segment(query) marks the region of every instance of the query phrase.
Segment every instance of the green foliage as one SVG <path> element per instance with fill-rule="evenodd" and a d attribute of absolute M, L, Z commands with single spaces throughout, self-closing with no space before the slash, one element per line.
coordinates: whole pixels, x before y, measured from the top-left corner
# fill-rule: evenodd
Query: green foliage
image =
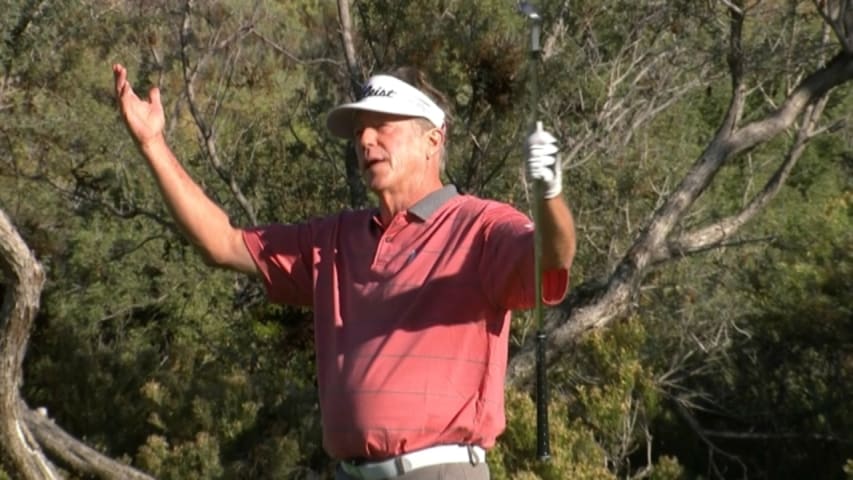
<path fill-rule="evenodd" d="M 570 374 L 577 376 L 572 383 L 576 389 L 572 394 L 576 400 L 573 404 L 573 417 L 581 418 L 595 429 L 599 442 L 613 460 L 626 453 L 618 450 L 627 448 L 633 450 L 641 440 L 641 431 L 634 431 L 634 425 L 625 425 L 625 418 L 638 418 L 641 425 L 655 415 L 658 403 L 653 374 L 643 366 L 639 348 L 644 340 L 645 332 L 638 320 L 617 326 L 608 335 L 592 334 L 578 352 L 577 363 Z M 580 378 L 587 380 L 579 383 Z"/>
<path fill-rule="evenodd" d="M 848 151 L 838 142 L 822 138 L 801 160 L 793 179 L 762 218 L 744 233 L 745 237 L 759 239 L 708 256 L 693 265 L 683 265 L 667 270 L 657 281 L 658 288 L 646 294 L 644 304 L 649 310 L 649 327 L 659 332 L 654 346 L 662 351 L 660 367 L 669 369 L 667 396 L 675 404 L 692 406 L 693 425 L 680 407 L 656 419 L 659 448 L 679 458 L 689 471 L 704 472 L 715 469 L 734 475 L 745 474 L 793 478 L 804 477 L 837 478 L 840 467 L 851 454 L 849 439 L 837 433 L 853 429 L 848 405 L 853 377 L 848 367 L 853 313 L 849 299 L 853 265 L 850 256 L 853 226 L 849 197 L 850 175 L 843 163 Z M 699 425 L 704 431 L 705 440 L 689 440 Z M 730 208 L 739 203 L 736 194 L 729 193 Z M 707 451 L 716 452 L 715 460 L 709 461 Z"/>
<path fill-rule="evenodd" d="M 489 462 L 492 478 L 499 479 L 521 478 L 530 479 L 603 479 L 616 478 L 604 465 L 605 456 L 590 430 L 577 422 L 569 419 L 565 404 L 552 401 L 549 410 L 552 457 L 546 462 L 540 462 L 536 455 L 536 414 L 534 402 L 526 392 L 509 391 L 506 398 L 507 420 L 507 429 L 500 439 L 498 446 L 490 452 Z"/>
<path fill-rule="evenodd" d="M 606 463 L 610 469 L 622 475 L 640 468 L 657 468 L 653 465 L 632 464 L 631 457 L 649 447 L 648 426 L 660 411 L 660 397 L 656 382 L 657 373 L 647 365 L 644 347 L 648 339 L 644 325 L 636 318 L 619 324 L 607 332 L 599 332 L 588 336 L 571 356 L 572 362 L 558 373 L 568 387 L 569 415 L 592 431 L 598 444 L 606 454 Z M 671 471 L 672 467 L 666 467 L 663 472 Z"/>
<path fill-rule="evenodd" d="M 649 368 L 644 347 L 648 340 L 646 331 L 639 319 L 631 319 L 605 332 L 597 332 L 586 337 L 568 361 L 553 370 L 550 374 L 552 390 L 549 412 L 552 458 L 547 462 L 538 462 L 535 451 L 536 439 L 535 405 L 527 392 L 511 391 L 507 394 L 507 429 L 490 455 L 490 466 L 494 478 L 533 478 L 552 479 L 575 478 L 592 479 L 619 478 L 646 471 L 658 479 L 681 479 L 683 471 L 677 458 L 665 455 L 656 457 L 653 464 L 646 464 L 643 460 L 645 450 L 651 441 L 646 429 L 661 412 L 660 394 L 656 384 L 656 372 Z"/>
<path fill-rule="evenodd" d="M 217 478 L 223 473 L 219 463 L 219 449 L 218 442 L 207 433 L 199 433 L 192 442 L 188 442 L 171 447 L 163 437 L 153 436 L 148 438 L 145 445 L 140 448 L 138 459 L 141 467 L 152 473 L 156 478 L 167 479 L 183 479 L 192 477 L 201 478 Z"/>

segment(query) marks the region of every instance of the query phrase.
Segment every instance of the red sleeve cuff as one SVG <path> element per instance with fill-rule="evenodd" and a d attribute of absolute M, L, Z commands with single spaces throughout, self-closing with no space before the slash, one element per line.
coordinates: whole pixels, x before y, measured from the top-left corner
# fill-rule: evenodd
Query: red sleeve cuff
<path fill-rule="evenodd" d="M 566 296 L 568 289 L 568 269 L 560 268 L 562 269 L 545 270 L 542 274 L 542 300 L 545 305 L 552 306 L 559 304 Z"/>

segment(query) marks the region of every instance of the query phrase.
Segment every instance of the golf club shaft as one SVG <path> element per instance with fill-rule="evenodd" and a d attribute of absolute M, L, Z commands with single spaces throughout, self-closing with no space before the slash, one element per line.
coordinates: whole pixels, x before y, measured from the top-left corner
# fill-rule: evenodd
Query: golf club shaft
<path fill-rule="evenodd" d="M 548 416 L 548 388 L 546 370 L 546 352 L 547 334 L 544 327 L 542 296 L 542 237 L 541 230 L 542 186 L 540 181 L 535 181 L 534 186 L 535 205 L 534 210 L 534 244 L 535 266 L 535 321 L 537 326 L 536 345 L 536 408 L 537 430 L 537 455 L 540 460 L 547 460 L 550 456 Z"/>
<path fill-rule="evenodd" d="M 534 314 L 537 327 L 536 344 L 536 399 L 537 457 L 541 460 L 547 460 L 550 456 L 550 451 L 548 417 L 548 390 L 546 370 L 546 351 L 547 335 L 544 329 L 542 294 L 542 249 L 541 214 L 543 199 L 543 186 L 541 181 L 533 181 L 533 188 L 534 205 L 533 210 L 534 232 L 534 248 L 535 276 L 534 283 L 535 305 Z M 530 79 L 530 122 L 531 132 L 535 127 L 538 117 L 539 89 L 538 66 L 541 48 L 539 44 L 540 28 L 540 17 L 531 9 L 532 14 L 528 14 L 531 26 L 529 71 Z"/>

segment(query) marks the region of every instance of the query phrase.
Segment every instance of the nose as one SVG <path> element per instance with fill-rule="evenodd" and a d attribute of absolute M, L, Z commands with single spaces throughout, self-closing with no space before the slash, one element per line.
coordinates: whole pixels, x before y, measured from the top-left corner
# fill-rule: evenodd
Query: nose
<path fill-rule="evenodd" d="M 369 127 L 365 127 L 360 129 L 355 132 L 355 139 L 356 143 L 360 146 L 365 147 L 371 146 L 376 144 L 376 129 Z"/>
<path fill-rule="evenodd" d="M 364 159 L 368 156 L 371 149 L 377 145 L 377 132 L 375 128 L 369 127 L 364 127 L 355 132 L 355 147 L 358 158 Z"/>

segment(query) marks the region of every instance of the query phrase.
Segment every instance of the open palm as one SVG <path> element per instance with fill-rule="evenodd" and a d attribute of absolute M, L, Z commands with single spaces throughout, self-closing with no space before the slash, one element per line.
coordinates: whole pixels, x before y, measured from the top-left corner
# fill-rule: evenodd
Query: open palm
<path fill-rule="evenodd" d="M 165 118 L 160 98 L 159 88 L 152 88 L 147 101 L 139 98 L 134 92 L 127 79 L 127 69 L 119 64 L 115 64 L 113 68 L 115 83 L 116 95 L 123 118 L 128 129 L 138 143 L 142 145 L 161 136 L 165 125 Z"/>

